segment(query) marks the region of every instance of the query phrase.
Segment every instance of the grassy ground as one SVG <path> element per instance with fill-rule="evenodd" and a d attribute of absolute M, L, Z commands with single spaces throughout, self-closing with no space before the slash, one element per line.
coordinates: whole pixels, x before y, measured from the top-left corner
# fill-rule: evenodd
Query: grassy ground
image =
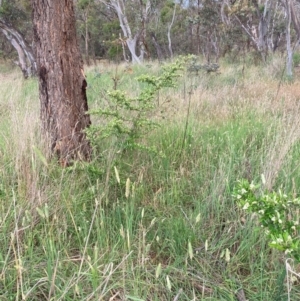
<path fill-rule="evenodd" d="M 242 288 L 247 299 L 253 301 L 277 301 L 286 300 L 287 293 L 285 281 L 283 255 L 269 247 L 263 233 L 256 225 L 256 220 L 245 215 L 233 201 L 231 195 L 236 180 L 243 178 L 259 181 L 261 174 L 265 174 L 267 189 L 281 188 L 286 192 L 298 193 L 300 182 L 299 164 L 300 112 L 299 104 L 300 92 L 299 80 L 285 81 L 279 86 L 283 63 L 274 57 L 266 66 L 254 66 L 247 62 L 243 64 L 221 62 L 221 75 L 201 73 L 197 76 L 184 72 L 176 88 L 160 92 L 157 108 L 152 117 L 161 125 L 142 139 L 147 146 L 154 146 L 163 155 L 135 150 L 119 155 L 110 140 L 97 147 L 101 150 L 90 163 L 76 163 L 72 168 L 62 169 L 54 162 L 46 161 L 39 135 L 39 105 L 36 79 L 23 81 L 19 71 L 0 73 L 0 300 L 145 300 L 237 300 L 236 293 Z M 138 75 L 146 73 L 158 74 L 161 68 L 154 63 L 143 67 L 132 67 L 109 65 L 88 67 L 88 75 L 90 108 L 106 105 L 105 91 L 117 87 L 132 95 L 136 94 L 142 86 L 133 79 Z M 299 286 L 295 281 L 291 293 L 291 300 L 300 300 Z M 93 117 L 93 123 L 102 122 Z"/>

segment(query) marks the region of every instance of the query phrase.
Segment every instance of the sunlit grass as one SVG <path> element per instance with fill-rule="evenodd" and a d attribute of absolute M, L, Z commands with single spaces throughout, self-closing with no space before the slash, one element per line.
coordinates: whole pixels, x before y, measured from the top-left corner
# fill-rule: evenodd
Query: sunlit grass
<path fill-rule="evenodd" d="M 184 72 L 179 81 L 178 89 L 165 91 L 159 95 L 158 104 L 164 104 L 154 117 L 162 125 L 143 138 L 149 146 L 155 146 L 161 155 L 138 151 L 129 152 L 115 161 L 109 160 L 114 154 L 107 141 L 100 146 L 104 151 L 105 159 L 96 156 L 90 163 L 79 162 L 67 169 L 62 169 L 54 162 L 48 161 L 39 136 L 39 105 L 36 79 L 24 81 L 19 72 L 1 74 L 0 103 L 0 300 L 217 300 L 236 300 L 237 290 L 243 289 L 248 300 L 284 300 L 286 293 L 283 272 L 284 268 L 283 255 L 270 249 L 261 230 L 257 228 L 255 218 L 248 220 L 232 200 L 232 189 L 237 179 L 259 180 L 261 173 L 265 173 L 270 189 L 280 187 L 286 191 L 297 194 L 300 177 L 298 165 L 300 129 L 298 125 L 300 89 L 298 79 L 293 83 L 282 83 L 277 96 L 278 79 L 268 72 L 278 65 L 277 60 L 264 68 L 249 65 L 242 74 L 242 65 L 221 64 L 221 75 L 201 73 L 198 77 Z M 90 108 L 106 105 L 105 90 L 119 88 L 130 94 L 137 93 L 141 86 L 133 78 L 146 72 L 158 74 L 160 66 L 155 63 L 145 67 L 113 65 L 90 67 L 87 72 Z M 297 282 L 292 289 L 292 300 L 299 300 Z"/>

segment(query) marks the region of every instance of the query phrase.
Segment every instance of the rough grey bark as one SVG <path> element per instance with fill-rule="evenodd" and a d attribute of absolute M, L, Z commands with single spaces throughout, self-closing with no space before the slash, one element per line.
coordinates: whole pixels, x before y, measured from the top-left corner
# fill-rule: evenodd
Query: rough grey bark
<path fill-rule="evenodd" d="M 83 71 L 83 63 L 77 42 L 75 23 L 75 18 L 73 0 L 53 0 L 49 1 L 35 0 L 31 0 L 33 9 L 34 36 L 36 49 L 36 55 L 39 79 L 39 87 L 41 110 L 41 120 L 46 140 L 51 151 L 57 155 L 62 166 L 68 166 L 74 159 L 90 159 L 91 148 L 84 131 L 91 123 L 89 115 L 87 114 L 88 108 L 86 92 L 87 83 Z"/>
<path fill-rule="evenodd" d="M 17 65 L 20 67 L 25 78 L 27 78 L 36 74 L 36 64 L 32 49 L 30 48 L 20 33 L 11 25 L 4 21 L 5 20 L 0 19 L 0 29 L 7 39 L 12 46 L 14 47 L 18 54 L 18 60 Z"/>

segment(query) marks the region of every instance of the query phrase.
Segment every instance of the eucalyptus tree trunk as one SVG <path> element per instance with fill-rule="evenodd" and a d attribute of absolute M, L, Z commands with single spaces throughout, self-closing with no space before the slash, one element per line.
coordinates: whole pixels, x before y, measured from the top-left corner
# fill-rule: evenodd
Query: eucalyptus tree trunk
<path fill-rule="evenodd" d="M 110 0 L 109 5 L 114 8 L 115 12 L 117 13 L 120 25 L 121 28 L 125 39 L 126 39 L 126 43 L 129 50 L 132 58 L 132 62 L 135 63 L 141 64 L 141 59 L 137 56 L 136 52 L 136 48 L 139 35 L 139 33 L 137 33 L 133 36 L 127 17 L 125 11 L 125 5 L 123 0 Z M 105 0 L 104 3 L 106 3 Z"/>
<path fill-rule="evenodd" d="M 157 53 L 157 55 L 159 62 L 162 62 L 163 58 L 163 53 L 161 47 L 157 41 L 157 40 L 156 36 L 154 32 L 153 32 L 150 34 L 155 48 Z"/>
<path fill-rule="evenodd" d="M 168 30 L 167 34 L 168 40 L 168 46 L 171 58 L 173 58 L 172 42 L 171 37 L 171 30 L 175 20 L 176 10 L 176 4 L 174 4 L 174 7 L 173 14 L 171 22 L 168 26 Z"/>
<path fill-rule="evenodd" d="M 86 90 L 87 85 L 83 70 L 83 63 L 77 42 L 75 23 L 75 18 L 73 0 L 53 0 L 49 1 L 31 0 L 33 9 L 34 36 L 35 40 L 37 65 L 38 69 L 42 127 L 44 132 L 47 143 L 52 153 L 56 154 L 62 166 L 68 166 L 73 160 L 80 159 L 84 160 L 89 159 L 91 152 L 91 148 L 84 131 L 90 124 L 90 117 L 87 113 L 88 109 Z"/>
<path fill-rule="evenodd" d="M 4 20 L 0 19 L 0 29 L 11 45 L 14 47 L 18 54 L 18 59 L 17 64 L 21 69 L 24 76 L 26 78 L 30 77 L 36 74 L 36 64 L 35 59 L 33 53 L 31 49 L 28 45 L 25 40 L 19 32 L 12 26 L 6 22 Z"/>
<path fill-rule="evenodd" d="M 143 63 L 145 56 L 149 56 L 148 49 L 146 43 L 147 32 L 146 30 L 149 12 L 151 5 L 150 0 L 147 0 L 144 6 L 143 0 L 140 0 L 140 12 L 141 18 L 140 16 L 141 22 L 141 28 L 139 36 L 139 47 L 140 53 L 139 58 Z"/>
<path fill-rule="evenodd" d="M 299 14 L 299 10 L 297 11 L 296 7 L 296 3 L 292 0 L 291 1 L 290 6 L 291 16 L 291 20 L 293 24 L 295 31 L 296 31 L 298 43 L 300 42 L 300 25 Z"/>
<path fill-rule="evenodd" d="M 251 22 L 243 23 L 241 21 L 237 15 L 233 15 L 238 22 L 241 27 L 244 31 L 250 38 L 261 56 L 263 61 L 266 61 L 267 56 L 268 52 L 268 37 L 270 34 L 270 23 L 271 21 L 275 3 L 275 0 L 266 0 L 264 4 L 264 9 L 262 13 L 261 8 L 260 1 L 253 1 L 254 6 L 256 10 L 256 15 L 260 22 L 256 25 L 253 24 L 251 27 Z M 225 0 L 223 3 L 229 7 Z"/>
<path fill-rule="evenodd" d="M 198 0 L 197 3 L 197 15 L 198 19 L 197 20 L 196 35 L 197 43 L 196 54 L 198 55 L 200 54 L 201 46 L 201 40 L 200 35 L 201 37 L 200 29 L 201 25 L 200 22 L 201 18 L 200 16 L 201 8 L 201 4 L 202 4 L 200 0 Z"/>
<path fill-rule="evenodd" d="M 146 38 L 146 24 L 148 19 L 148 15 L 150 10 L 151 4 L 150 0 L 144 1 L 140 0 L 139 5 L 140 7 L 136 9 L 138 14 L 140 12 L 140 17 L 141 23 L 139 27 L 133 35 L 126 13 L 126 0 L 99 0 L 97 1 L 105 4 L 114 9 L 118 17 L 121 29 L 124 37 L 121 40 L 126 42 L 127 47 L 131 55 L 132 62 L 135 63 L 142 64 L 144 57 L 147 53 L 147 49 L 145 40 Z M 139 57 L 137 54 L 137 46 L 139 46 L 140 52 Z M 124 47 L 124 45 L 121 46 Z"/>
<path fill-rule="evenodd" d="M 270 5 L 269 2 L 270 0 L 265 1 L 264 10 L 261 14 L 259 5 L 256 2 L 257 15 L 259 19 L 258 30 L 257 46 L 258 50 L 261 54 L 263 61 L 266 61 L 267 56 L 268 52 L 268 45 L 267 41 L 268 33 L 270 25 L 271 17 L 275 1 L 271 0 Z"/>
<path fill-rule="evenodd" d="M 292 67 L 293 61 L 293 52 L 291 44 L 291 20 L 292 22 L 291 13 L 291 0 L 287 0 L 285 1 L 286 9 L 286 13 L 287 17 L 286 24 L 286 39 L 287 57 L 287 76 L 292 77 L 293 75 L 293 65 Z"/>

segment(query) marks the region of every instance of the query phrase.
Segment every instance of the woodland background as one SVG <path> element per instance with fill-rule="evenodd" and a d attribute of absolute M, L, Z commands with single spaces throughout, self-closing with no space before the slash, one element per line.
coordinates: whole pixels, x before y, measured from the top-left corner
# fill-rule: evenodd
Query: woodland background
<path fill-rule="evenodd" d="M 160 61 L 171 58 L 175 55 L 189 54 L 202 55 L 208 63 L 217 62 L 222 57 L 226 56 L 233 61 L 240 59 L 250 53 L 256 63 L 260 60 L 265 61 L 270 54 L 287 51 L 290 67 L 292 52 L 300 37 L 299 9 L 300 5 L 298 0 L 266 1 L 249 0 L 223 1 L 197 0 L 176 1 L 164 0 L 75 0 L 78 36 L 82 53 L 88 65 L 100 59 L 105 59 L 116 62 L 125 61 L 141 62 L 148 59 L 156 59 Z M 15 49 L 19 51 L 19 59 L 18 64 L 28 64 L 33 45 L 30 1 L 22 0 L 3 0 L 0 4 L 1 56 L 6 59 L 15 57 Z M 291 76 L 291 66 L 288 71 Z"/>

